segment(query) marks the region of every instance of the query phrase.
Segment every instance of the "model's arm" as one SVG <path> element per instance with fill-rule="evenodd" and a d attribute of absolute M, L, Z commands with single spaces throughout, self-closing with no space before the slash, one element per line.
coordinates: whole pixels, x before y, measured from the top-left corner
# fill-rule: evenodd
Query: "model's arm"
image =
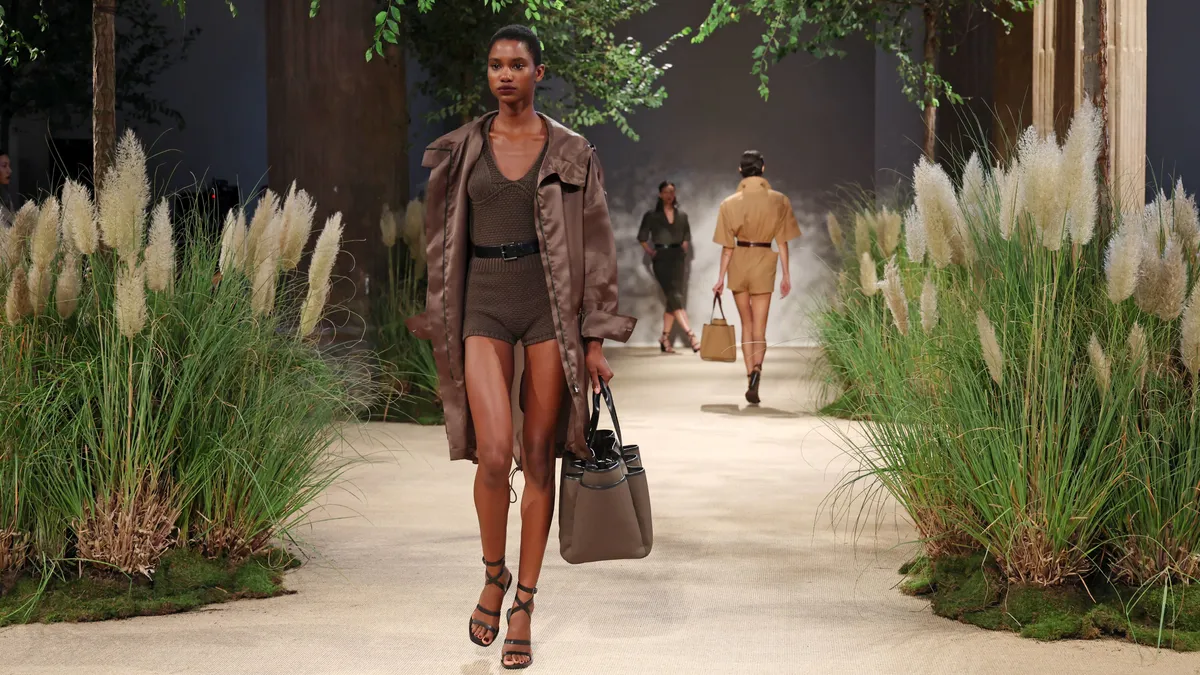
<path fill-rule="evenodd" d="M 647 254 L 654 258 L 655 252 L 652 242 L 650 242 L 651 234 L 651 225 L 652 213 L 647 212 L 643 217 L 637 238 L 640 244 Z"/>
<path fill-rule="evenodd" d="M 791 289 L 789 254 L 789 242 L 801 235 L 790 200 L 785 195 L 782 200 L 782 206 L 780 216 L 780 222 L 777 228 L 776 240 L 779 250 L 779 257 L 782 268 L 782 277 L 780 289 L 782 297 L 786 297 Z"/>
<path fill-rule="evenodd" d="M 719 295 L 723 292 L 729 264 L 735 247 L 735 237 L 731 225 L 731 220 L 729 216 L 727 203 L 722 203 L 719 209 L 717 223 L 714 234 L 713 241 L 723 247 L 720 262 L 718 281 L 713 288 L 714 293 Z"/>
<path fill-rule="evenodd" d="M 685 255 L 690 250 L 691 238 L 690 223 L 686 213 L 677 211 L 677 217 L 682 217 L 683 238 L 682 245 Z"/>

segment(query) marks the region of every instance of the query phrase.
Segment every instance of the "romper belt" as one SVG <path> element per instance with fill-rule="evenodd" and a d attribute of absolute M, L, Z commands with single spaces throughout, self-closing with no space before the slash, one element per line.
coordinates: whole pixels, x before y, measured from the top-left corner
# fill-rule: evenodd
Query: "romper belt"
<path fill-rule="evenodd" d="M 537 239 L 523 242 L 512 242 L 496 246 L 473 246 L 473 255 L 478 258 L 502 259 L 506 261 L 512 261 L 530 255 L 536 254 L 541 250 Z"/>
<path fill-rule="evenodd" d="M 768 242 L 754 242 L 739 240 L 737 240 L 736 245 L 739 247 L 757 247 L 770 248 L 772 243 Z"/>
<path fill-rule="evenodd" d="M 674 243 L 670 244 L 655 244 L 654 247 L 656 250 L 673 249 L 678 249 L 682 247 L 682 243 Z"/>

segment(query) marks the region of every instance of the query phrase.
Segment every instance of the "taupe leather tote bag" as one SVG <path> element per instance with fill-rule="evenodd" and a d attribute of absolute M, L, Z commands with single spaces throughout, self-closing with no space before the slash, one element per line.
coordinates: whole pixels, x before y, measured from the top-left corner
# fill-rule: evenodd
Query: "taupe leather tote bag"
<path fill-rule="evenodd" d="M 730 362 L 736 361 L 737 355 L 735 327 L 727 323 L 721 302 L 721 295 L 714 294 L 712 317 L 709 322 L 703 326 L 700 353 L 703 360 L 713 361 Z M 716 310 L 720 309 L 721 318 L 716 318 Z"/>
<path fill-rule="evenodd" d="M 560 486 L 559 521 L 560 552 L 564 560 L 573 564 L 611 560 L 644 558 L 652 551 L 653 531 L 648 485 L 637 445 L 624 446 L 610 388 L 602 382 L 600 394 L 593 394 L 592 414 L 587 431 L 587 440 L 593 456 L 586 460 L 568 457 L 562 463 Z M 615 427 L 612 431 L 598 429 L 602 397 Z"/>

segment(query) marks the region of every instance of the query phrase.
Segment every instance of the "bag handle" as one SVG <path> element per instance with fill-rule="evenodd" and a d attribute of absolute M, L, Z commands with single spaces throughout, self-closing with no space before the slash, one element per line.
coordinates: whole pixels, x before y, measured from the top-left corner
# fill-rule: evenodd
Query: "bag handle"
<path fill-rule="evenodd" d="M 722 320 L 727 320 L 723 308 L 721 295 L 714 293 L 713 309 L 710 315 L 710 322 L 715 317 L 717 309 L 719 308 Z"/>
<path fill-rule="evenodd" d="M 617 439 L 618 446 L 617 451 L 619 455 L 624 446 L 618 418 L 615 408 L 611 391 L 607 383 L 600 380 L 600 392 L 593 393 L 591 416 L 586 434 L 586 440 L 590 448 L 599 425 L 600 405 L 601 398 L 603 398 L 611 418 Z"/>

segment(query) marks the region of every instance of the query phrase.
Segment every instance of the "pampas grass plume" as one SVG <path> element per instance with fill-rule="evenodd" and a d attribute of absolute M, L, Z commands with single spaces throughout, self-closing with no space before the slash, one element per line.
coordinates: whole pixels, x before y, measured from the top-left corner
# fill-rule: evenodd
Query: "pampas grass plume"
<path fill-rule="evenodd" d="M 920 306 L 922 329 L 927 335 L 932 333 L 936 326 L 939 318 L 937 294 L 936 287 L 931 276 L 927 275 L 923 285 L 920 301 Z"/>
<path fill-rule="evenodd" d="M 16 235 L 18 247 L 23 247 L 33 232 L 38 221 L 39 213 L 39 205 L 31 200 L 26 202 L 15 214 L 11 230 Z"/>
<path fill-rule="evenodd" d="M 899 244 L 903 221 L 901 215 L 885 207 L 876 218 L 878 233 L 878 242 L 884 257 L 891 257 Z"/>
<path fill-rule="evenodd" d="M 1193 386 L 1200 368 L 1200 282 L 1193 287 L 1186 309 L 1183 313 L 1180 328 L 1180 350 L 1182 361 L 1193 379 Z"/>
<path fill-rule="evenodd" d="M 117 251 L 121 258 L 128 263 L 135 263 L 142 246 L 146 213 L 150 198 L 150 188 L 146 170 L 146 159 L 143 146 L 130 129 L 122 137 L 118 144 L 114 164 L 103 178 L 98 195 L 100 228 L 105 243 Z"/>
<path fill-rule="evenodd" d="M 938 268 L 944 268 L 954 261 L 954 250 L 951 239 L 963 228 L 960 224 L 963 219 L 955 194 L 954 187 L 945 171 L 939 166 L 922 157 L 915 168 L 913 181 L 915 194 L 915 204 L 924 227 L 929 255 Z"/>
<path fill-rule="evenodd" d="M 1073 118 L 1062 153 L 1063 170 L 1062 187 L 1067 192 L 1066 219 L 1072 241 L 1080 245 L 1087 244 L 1094 235 L 1098 206 L 1096 167 L 1099 154 L 1101 135 L 1101 122 L 1099 113 L 1090 100 L 1086 98 Z"/>
<path fill-rule="evenodd" d="M 425 216 L 425 208 L 423 202 L 416 200 L 411 200 L 407 206 L 405 213 L 403 238 L 410 255 L 416 266 L 416 279 L 424 277 L 426 266 L 426 232 L 424 224 Z"/>
<path fill-rule="evenodd" d="M 905 214 L 903 224 L 906 242 L 906 250 L 911 261 L 919 264 L 924 262 L 926 255 L 927 243 L 925 227 L 916 206 L 911 206 Z"/>
<path fill-rule="evenodd" d="M 895 324 L 901 335 L 907 335 L 909 328 L 909 314 L 908 305 L 899 273 L 899 267 L 894 256 L 885 266 L 884 280 L 877 285 L 883 291 L 885 299 L 892 315 Z"/>
<path fill-rule="evenodd" d="M 254 312 L 262 316 L 267 316 L 273 311 L 275 300 L 280 262 L 280 246 L 283 218 L 277 215 L 268 222 L 254 249 L 252 284 L 253 284 L 252 305 Z"/>
<path fill-rule="evenodd" d="M 1017 229 L 1018 219 L 1025 209 L 1024 201 L 1025 197 L 1024 184 L 1022 180 L 1022 172 L 1018 162 L 1014 162 L 1012 166 L 1006 171 L 997 167 L 993 173 L 995 177 L 995 188 L 1000 201 L 999 218 L 999 223 L 1001 238 L 1007 241 Z"/>
<path fill-rule="evenodd" d="M 96 222 L 96 210 L 87 187 L 73 180 L 68 180 L 62 191 L 62 222 L 64 239 L 69 237 L 76 250 L 87 255 L 95 254 L 99 243 L 99 235 Z"/>
<path fill-rule="evenodd" d="M 247 230 L 245 218 L 245 213 L 240 207 L 229 211 L 226 215 L 219 261 L 219 270 L 224 277 L 235 271 L 247 274 Z"/>
<path fill-rule="evenodd" d="M 1104 351 L 1095 333 L 1090 336 L 1088 352 L 1094 378 L 1103 397 L 1107 398 L 1111 388 L 1111 361 Z"/>
<path fill-rule="evenodd" d="M 54 197 L 49 197 L 40 207 L 35 227 L 30 242 L 30 257 L 31 265 L 36 269 L 49 270 L 57 252 L 59 240 L 59 228 L 60 206 L 58 200 Z"/>
<path fill-rule="evenodd" d="M 70 250 L 64 255 L 57 281 L 55 292 L 55 299 L 56 309 L 60 317 L 65 319 L 70 317 L 76 310 L 81 290 L 80 254 L 74 250 Z"/>
<path fill-rule="evenodd" d="M 863 252 L 860 257 L 860 283 L 863 294 L 869 297 L 874 295 L 878 289 L 877 284 L 877 277 L 875 263 L 869 252 Z"/>
<path fill-rule="evenodd" d="M 1019 165 L 1023 174 L 1020 179 L 1025 187 L 1025 209 L 1030 216 L 1034 226 L 1041 236 L 1043 246 L 1049 250 L 1056 251 L 1061 248 L 1066 218 L 1066 203 L 1062 172 L 1063 155 L 1052 132 L 1046 139 L 1040 138 L 1034 127 L 1029 127 L 1018 142 Z"/>
<path fill-rule="evenodd" d="M 173 230 L 170 220 L 168 201 L 162 199 L 153 211 L 149 240 L 145 257 L 147 285 L 151 291 L 169 293 L 173 289 L 176 263 L 173 236 Z"/>
<path fill-rule="evenodd" d="M 282 268 L 286 270 L 294 269 L 298 266 L 311 233 L 316 208 L 312 198 L 305 190 L 296 190 L 294 182 L 281 211 L 282 222 L 281 229 L 280 260 Z"/>
<path fill-rule="evenodd" d="M 973 152 L 963 170 L 962 185 L 959 195 L 959 203 L 964 217 L 977 223 L 982 219 L 985 204 L 986 176 L 978 152 Z"/>
<path fill-rule="evenodd" d="M 1162 258 L 1162 274 L 1160 278 L 1160 286 L 1156 294 L 1159 299 L 1156 309 L 1156 315 L 1164 320 L 1169 321 L 1176 319 L 1182 313 L 1187 294 L 1187 265 L 1184 259 L 1183 247 L 1178 238 L 1172 237 L 1168 242 Z"/>
<path fill-rule="evenodd" d="M 26 270 L 22 267 L 17 267 L 12 274 L 5 305 L 6 318 L 9 324 L 16 325 L 24 317 L 29 315 L 32 311 L 29 301 L 29 290 Z"/>
<path fill-rule="evenodd" d="M 316 244 L 310 265 L 308 291 L 301 313 L 299 334 L 302 338 L 312 332 L 323 313 L 330 289 L 330 278 L 339 250 L 343 227 L 340 211 L 328 219 Z"/>
<path fill-rule="evenodd" d="M 122 264 L 116 280 L 115 290 L 114 309 L 118 327 L 121 333 L 128 338 L 132 338 L 142 331 L 147 320 L 145 284 L 145 268 L 141 265 L 126 264 Z"/>
<path fill-rule="evenodd" d="M 1172 218 L 1175 231 L 1183 242 L 1189 254 L 1194 257 L 1200 250 L 1200 219 L 1194 197 L 1186 193 L 1183 186 L 1182 179 L 1176 181 L 1172 195 Z"/>
<path fill-rule="evenodd" d="M 874 225 L 868 214 L 862 212 L 855 214 L 855 247 L 856 253 L 860 258 L 865 253 L 869 253 L 871 249 L 871 233 Z"/>
<path fill-rule="evenodd" d="M 983 311 L 979 310 L 976 317 L 976 322 L 984 359 L 991 377 L 997 384 L 1003 384 L 1003 355 L 993 326 L 989 319 Z"/>
<path fill-rule="evenodd" d="M 1128 338 L 1129 357 L 1132 363 L 1137 364 L 1137 375 L 1140 388 L 1144 381 L 1149 365 L 1149 353 L 1147 335 L 1139 323 L 1135 322 L 1130 331 Z"/>
<path fill-rule="evenodd" d="M 1105 260 L 1105 270 L 1107 278 L 1107 291 L 1110 301 L 1116 304 L 1128 299 L 1136 289 L 1138 282 L 1143 250 L 1143 228 L 1137 216 L 1125 216 L 1116 235 L 1111 238 Z"/>
<path fill-rule="evenodd" d="M 46 309 L 53 281 L 50 268 L 34 266 L 29 269 L 27 283 L 29 294 L 29 311 L 34 315 L 41 315 Z"/>
<path fill-rule="evenodd" d="M 392 211 L 389 206 L 385 204 L 382 208 L 380 219 L 380 225 L 381 239 L 385 247 L 390 248 L 394 247 L 397 241 L 399 227 L 395 215 Z"/>
<path fill-rule="evenodd" d="M 258 248 L 266 240 L 273 242 L 266 248 L 278 250 L 279 240 L 278 229 L 273 236 L 266 236 L 266 231 L 279 216 L 278 195 L 268 188 L 259 201 L 250 222 L 246 238 L 246 272 L 248 276 L 253 276 L 257 269 L 257 262 L 259 258 Z"/>

